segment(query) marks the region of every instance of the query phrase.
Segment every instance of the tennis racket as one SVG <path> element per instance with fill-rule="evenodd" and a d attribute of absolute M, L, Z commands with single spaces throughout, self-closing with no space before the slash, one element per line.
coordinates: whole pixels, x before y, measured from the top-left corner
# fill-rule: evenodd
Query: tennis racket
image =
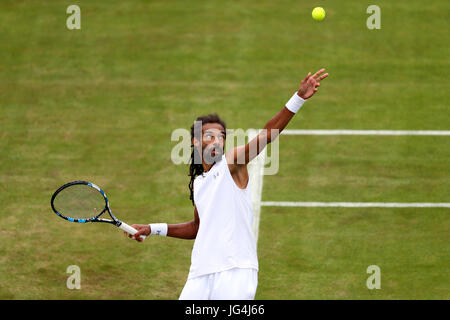
<path fill-rule="evenodd" d="M 108 223 L 113 225 L 132 235 L 137 234 L 137 230 L 125 223 L 117 219 L 111 212 L 108 199 L 104 191 L 94 184 L 86 181 L 73 181 L 61 186 L 53 195 L 51 199 L 51 206 L 54 212 L 60 217 L 68 221 L 80 223 L 97 222 Z M 111 219 L 99 218 L 107 211 Z M 143 241 L 145 236 L 141 235 Z"/>

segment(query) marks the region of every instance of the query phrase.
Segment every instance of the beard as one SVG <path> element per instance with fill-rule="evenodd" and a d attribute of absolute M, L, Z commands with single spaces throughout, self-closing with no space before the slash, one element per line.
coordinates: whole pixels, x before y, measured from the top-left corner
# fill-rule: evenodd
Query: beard
<path fill-rule="evenodd" d="M 224 150 L 218 145 L 214 145 L 210 146 L 206 146 L 203 150 L 203 159 L 206 164 L 211 164 L 219 162 L 221 160 L 223 153 L 224 155 Z"/>

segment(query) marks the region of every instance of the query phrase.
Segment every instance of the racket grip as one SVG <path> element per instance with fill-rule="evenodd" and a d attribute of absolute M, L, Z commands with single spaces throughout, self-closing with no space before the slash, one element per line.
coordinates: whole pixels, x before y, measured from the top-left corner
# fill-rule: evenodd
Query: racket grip
<path fill-rule="evenodd" d="M 138 231 L 134 228 L 123 222 L 122 222 L 119 228 L 128 233 L 132 235 L 136 234 Z M 146 236 L 144 235 L 142 235 L 140 236 L 142 240 L 145 240 Z"/>

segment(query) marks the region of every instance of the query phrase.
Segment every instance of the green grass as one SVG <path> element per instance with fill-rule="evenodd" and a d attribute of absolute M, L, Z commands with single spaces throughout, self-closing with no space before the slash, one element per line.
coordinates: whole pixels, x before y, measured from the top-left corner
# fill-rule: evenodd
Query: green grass
<path fill-rule="evenodd" d="M 114 213 L 128 223 L 184 222 L 192 219 L 193 210 L 188 197 L 188 166 L 175 166 L 170 160 L 172 130 L 189 127 L 196 116 L 218 111 L 230 128 L 261 128 L 291 96 L 306 73 L 325 66 L 330 75 L 317 94 L 293 120 L 288 129 L 348 129 L 449 130 L 449 2 L 441 0 L 425 5 L 420 1 L 380 1 L 382 30 L 366 29 L 366 8 L 373 3 L 347 0 L 322 3 L 328 15 L 322 23 L 311 19 L 312 4 L 299 1 L 192 1 L 187 6 L 185 1 L 76 1 L 81 8 L 81 30 L 67 31 L 65 10 L 73 1 L 33 1 L 3 0 L 0 7 L 0 299 L 178 299 L 189 270 L 192 241 L 152 238 L 140 246 L 124 238 L 118 230 L 105 225 L 78 225 L 65 222 L 51 213 L 49 203 L 52 192 L 64 182 L 79 179 L 91 180 L 106 189 Z M 262 208 L 258 248 L 261 267 L 257 299 L 449 299 L 449 209 L 398 209 Z M 264 178 L 263 201 L 331 201 L 450 202 L 449 137 L 309 137 L 280 137 L 280 173 Z M 82 271 L 82 290 L 66 289 L 66 268 L 76 263 Z M 381 291 L 366 289 L 366 267 L 379 264 L 382 275 Z"/>
<path fill-rule="evenodd" d="M 264 299 L 437 299 L 448 298 L 448 282 L 447 278 L 449 261 L 448 248 L 448 209 L 435 209 L 426 213 L 409 209 L 347 209 L 319 208 L 289 209 L 285 208 L 266 208 L 261 218 L 261 226 L 259 243 L 261 264 L 259 292 L 258 297 Z M 370 275 L 365 272 L 369 265 L 378 265 L 381 270 L 381 290 L 369 290 L 366 286 L 366 280 Z M 446 227 L 442 222 L 447 221 Z"/>

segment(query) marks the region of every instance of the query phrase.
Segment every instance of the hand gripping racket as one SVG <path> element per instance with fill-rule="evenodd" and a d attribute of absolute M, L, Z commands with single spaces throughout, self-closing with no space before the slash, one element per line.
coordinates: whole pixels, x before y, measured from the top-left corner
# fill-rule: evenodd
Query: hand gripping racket
<path fill-rule="evenodd" d="M 73 181 L 61 186 L 53 195 L 51 199 L 51 207 L 56 214 L 67 221 L 82 223 L 93 222 L 100 222 L 113 224 L 124 231 L 132 235 L 137 234 L 137 230 L 125 223 L 117 219 L 112 213 L 110 209 L 108 199 L 105 193 L 96 185 L 92 183 L 84 181 Z M 99 218 L 107 211 L 111 219 Z M 145 236 L 141 235 L 142 240 L 144 240 Z"/>

